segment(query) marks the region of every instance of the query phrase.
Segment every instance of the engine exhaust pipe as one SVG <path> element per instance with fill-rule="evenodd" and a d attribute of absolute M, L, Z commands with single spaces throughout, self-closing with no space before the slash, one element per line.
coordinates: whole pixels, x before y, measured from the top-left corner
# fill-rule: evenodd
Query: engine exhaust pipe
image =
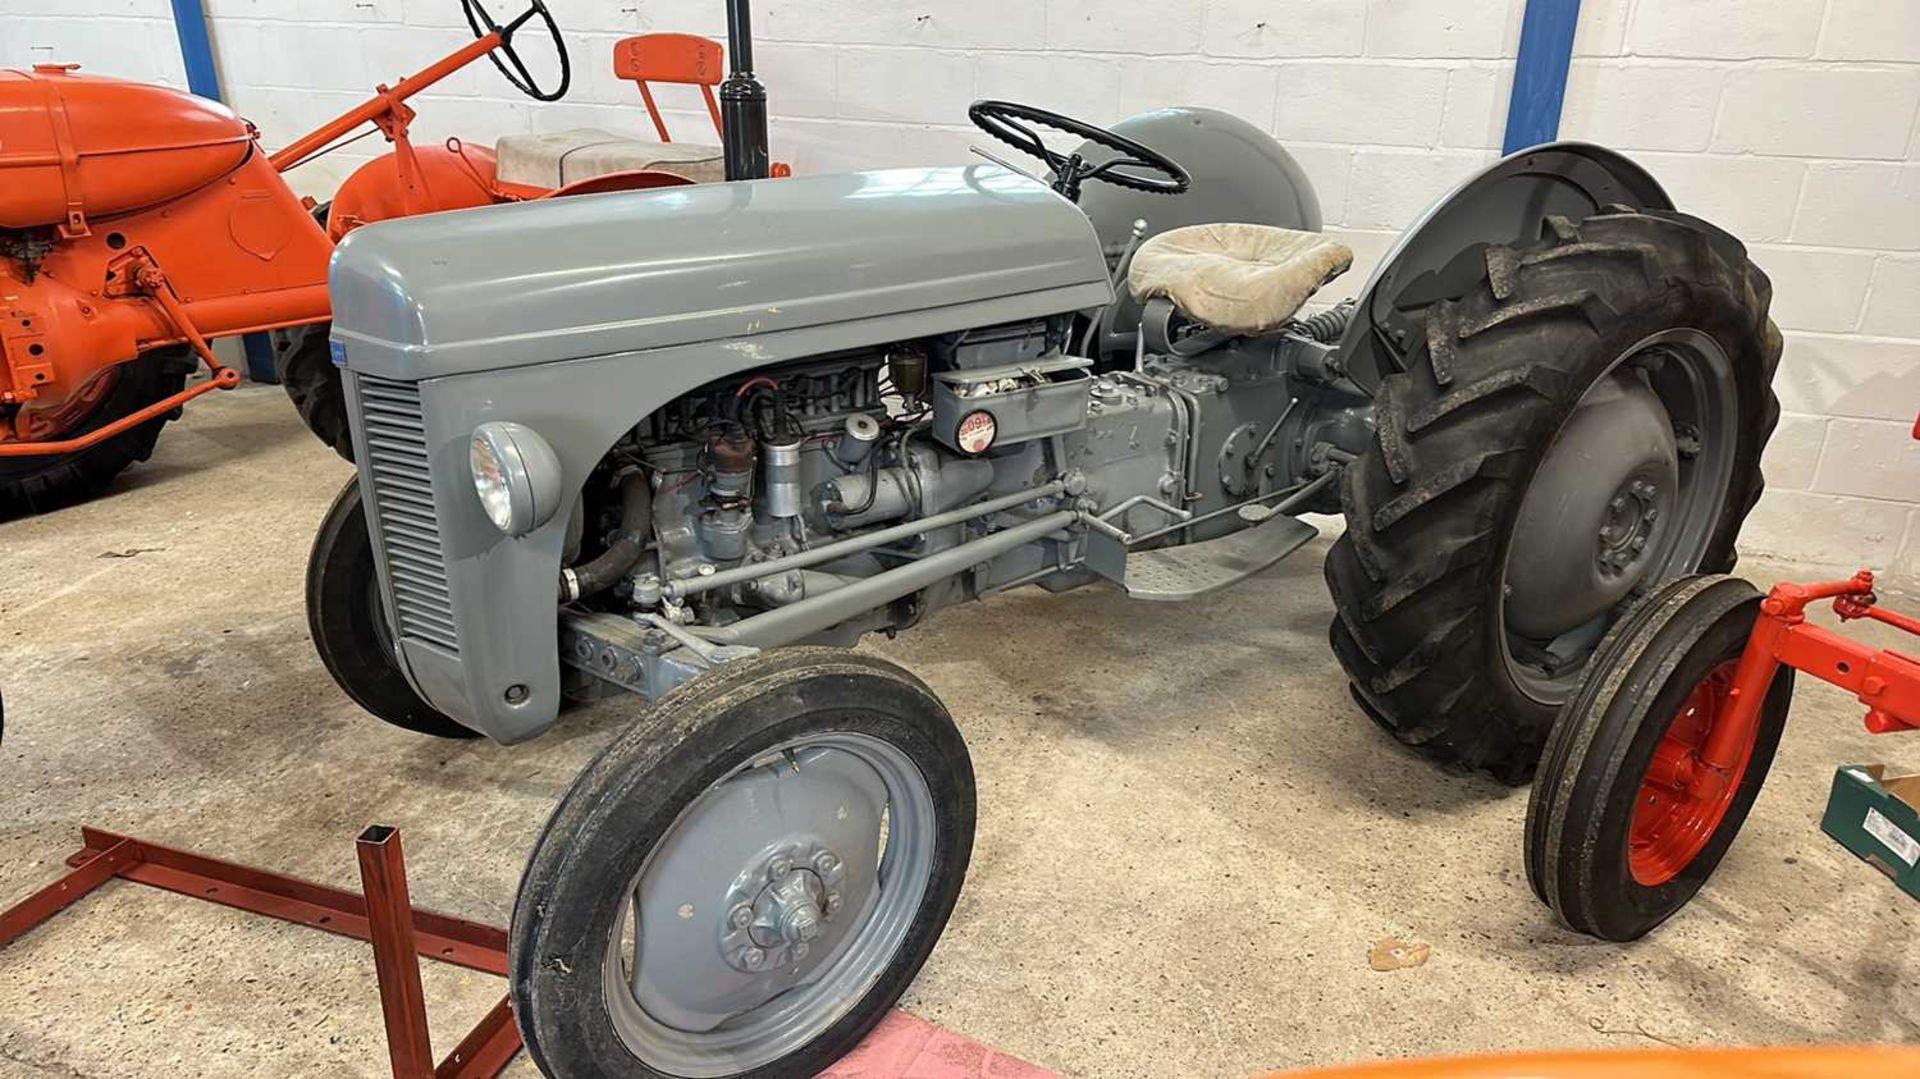
<path fill-rule="evenodd" d="M 770 175 L 770 148 L 767 114 L 767 94 L 764 86 L 753 73 L 751 21 L 749 0 L 727 0 L 729 74 L 719 88 L 725 174 L 727 181 L 763 179 Z"/>

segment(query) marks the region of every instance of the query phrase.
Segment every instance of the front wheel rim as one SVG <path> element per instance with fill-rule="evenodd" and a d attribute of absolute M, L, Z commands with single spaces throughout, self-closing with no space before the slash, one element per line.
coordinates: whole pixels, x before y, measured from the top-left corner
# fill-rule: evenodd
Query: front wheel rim
<path fill-rule="evenodd" d="M 1717 725 L 1728 720 L 1732 698 L 1731 691 L 1739 660 L 1718 663 L 1690 692 L 1662 736 L 1636 794 L 1628 832 L 1628 867 L 1635 881 L 1648 888 L 1666 884 L 1686 870 L 1713 839 L 1732 806 L 1753 755 L 1755 740 L 1750 737 L 1740 749 L 1737 761 L 1723 777 L 1713 773 L 1700 761 L 1699 752 Z"/>
<path fill-rule="evenodd" d="M 938 831 L 932 794 L 923 774 L 902 749 L 873 735 L 835 730 L 805 735 L 775 746 L 734 769 L 693 799 L 657 842 L 620 903 L 602 972 L 611 1023 L 625 1047 L 650 1068 L 690 1079 L 727 1076 L 753 1070 L 799 1052 L 846 1016 L 887 970 L 912 929 L 932 880 Z"/>

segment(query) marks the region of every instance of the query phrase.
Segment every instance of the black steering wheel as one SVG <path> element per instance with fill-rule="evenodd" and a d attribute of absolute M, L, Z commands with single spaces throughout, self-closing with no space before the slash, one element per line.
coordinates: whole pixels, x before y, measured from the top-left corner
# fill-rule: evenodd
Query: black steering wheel
<path fill-rule="evenodd" d="M 498 33 L 501 43 L 487 55 L 502 75 L 513 87 L 534 100 L 548 102 L 559 100 L 568 92 L 571 78 L 570 57 L 561 32 L 543 0 L 533 0 L 525 11 L 504 26 L 496 22 L 480 0 L 462 0 L 465 16 L 476 38 L 483 38 L 490 33 Z M 514 34 L 537 15 L 543 21 L 559 59 L 559 85 L 549 93 L 540 89 L 513 45 Z"/>
<path fill-rule="evenodd" d="M 1186 191 L 1191 183 L 1189 173 L 1171 158 L 1114 132 L 1052 111 L 1007 101 L 981 100 L 969 107 L 968 116 L 982 130 L 1014 148 L 1044 161 L 1055 176 L 1053 189 L 1071 200 L 1077 200 L 1083 181 L 1099 180 L 1122 187 L 1150 193 L 1174 195 Z M 1114 152 L 1116 156 L 1096 164 L 1085 160 L 1078 152 L 1063 154 L 1049 148 L 1029 125 L 1035 123 L 1077 136 Z"/>

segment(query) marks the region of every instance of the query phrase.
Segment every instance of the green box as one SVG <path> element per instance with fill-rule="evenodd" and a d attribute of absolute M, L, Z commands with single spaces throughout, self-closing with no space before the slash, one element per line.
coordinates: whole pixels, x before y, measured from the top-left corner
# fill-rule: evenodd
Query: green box
<path fill-rule="evenodd" d="M 1920 774 L 1887 778 L 1885 764 L 1843 766 L 1837 771 L 1821 828 L 1847 849 L 1879 869 L 1910 895 L 1920 899 Z"/>

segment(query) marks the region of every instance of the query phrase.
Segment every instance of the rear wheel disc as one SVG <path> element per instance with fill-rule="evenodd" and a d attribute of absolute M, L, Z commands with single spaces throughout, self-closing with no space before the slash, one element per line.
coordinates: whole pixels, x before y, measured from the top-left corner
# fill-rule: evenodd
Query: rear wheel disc
<path fill-rule="evenodd" d="M 1677 327 L 1651 335 L 1625 352 L 1588 388 L 1556 436 L 1522 500 L 1503 576 L 1501 649 L 1513 680 L 1531 698 L 1550 707 L 1564 701 L 1617 606 L 1657 582 L 1700 571 L 1710 555 L 1728 497 L 1740 431 L 1732 402 L 1740 399 L 1731 361 L 1715 338 L 1696 330 Z"/>

